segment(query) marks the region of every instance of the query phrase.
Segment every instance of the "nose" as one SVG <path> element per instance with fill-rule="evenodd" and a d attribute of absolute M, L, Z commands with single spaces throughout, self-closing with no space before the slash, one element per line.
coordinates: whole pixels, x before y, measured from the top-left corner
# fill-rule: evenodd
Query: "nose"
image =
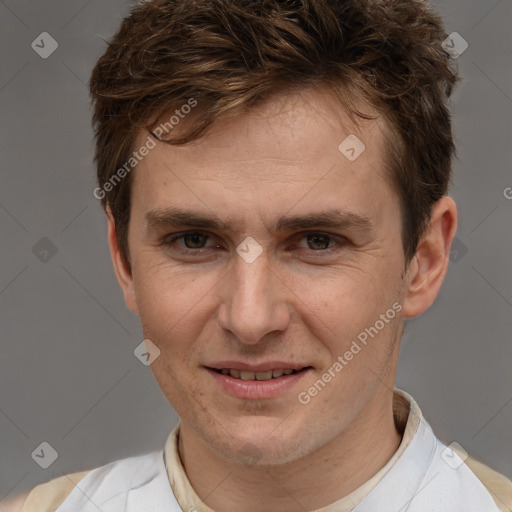
<path fill-rule="evenodd" d="M 222 303 L 219 309 L 219 323 L 222 328 L 231 332 L 239 342 L 248 345 L 256 344 L 270 333 L 283 332 L 289 324 L 290 316 L 289 290 L 276 270 L 272 268 L 265 250 L 255 261 L 249 263 L 237 255 L 228 273 L 222 281 L 224 283 L 220 291 L 222 296 Z"/>

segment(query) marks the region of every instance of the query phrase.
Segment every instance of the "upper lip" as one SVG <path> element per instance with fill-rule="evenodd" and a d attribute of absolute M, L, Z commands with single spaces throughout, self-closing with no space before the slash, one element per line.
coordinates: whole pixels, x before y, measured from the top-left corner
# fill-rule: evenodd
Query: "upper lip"
<path fill-rule="evenodd" d="M 225 369 L 236 369 L 242 371 L 257 372 L 261 372 L 279 369 L 289 369 L 300 370 L 311 365 L 298 363 L 279 361 L 270 361 L 257 364 L 250 364 L 238 361 L 234 361 L 223 361 L 212 363 L 206 366 L 209 368 L 220 370 Z"/>

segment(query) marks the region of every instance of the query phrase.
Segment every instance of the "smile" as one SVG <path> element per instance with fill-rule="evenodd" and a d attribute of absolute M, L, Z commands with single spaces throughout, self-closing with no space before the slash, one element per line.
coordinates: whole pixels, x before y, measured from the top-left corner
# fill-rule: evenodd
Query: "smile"
<path fill-rule="evenodd" d="M 288 369 L 277 369 L 259 372 L 243 371 L 236 369 L 220 369 L 222 370 L 212 369 L 223 375 L 228 375 L 236 379 L 246 380 L 254 380 L 263 381 L 278 378 L 284 375 L 290 375 L 297 372 L 302 370 Z"/>
<path fill-rule="evenodd" d="M 221 390 L 230 395 L 239 399 L 249 400 L 254 399 L 268 399 L 275 398 L 293 389 L 313 368 L 309 366 L 298 369 L 280 369 L 261 371 L 256 372 L 229 368 L 216 368 L 206 367 L 206 369 L 213 379 L 215 383 Z"/>

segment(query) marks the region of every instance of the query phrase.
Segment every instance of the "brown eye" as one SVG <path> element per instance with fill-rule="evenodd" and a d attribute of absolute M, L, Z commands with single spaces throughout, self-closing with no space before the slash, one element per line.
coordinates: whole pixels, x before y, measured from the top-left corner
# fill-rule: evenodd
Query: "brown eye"
<path fill-rule="evenodd" d="M 323 250 L 328 249 L 331 237 L 328 235 L 320 234 L 307 235 L 307 240 L 310 247 L 314 250 Z"/>
<path fill-rule="evenodd" d="M 331 256 L 343 250 L 349 241 L 344 237 L 340 235 L 335 235 L 327 233 L 317 232 L 308 232 L 299 235 L 299 243 L 295 246 L 303 253 L 307 256 L 318 257 L 318 258 Z"/>
<path fill-rule="evenodd" d="M 193 233 L 191 234 L 187 234 L 182 236 L 186 247 L 190 249 L 198 249 L 203 248 L 205 243 L 208 238 L 206 235 L 199 233 Z"/>
<path fill-rule="evenodd" d="M 203 252 L 216 247 L 215 245 L 206 245 L 208 241 L 211 237 L 204 233 L 200 232 L 184 232 L 186 233 L 175 234 L 166 236 L 160 243 L 160 245 L 177 252 L 188 255 L 198 254 L 202 254 Z"/>

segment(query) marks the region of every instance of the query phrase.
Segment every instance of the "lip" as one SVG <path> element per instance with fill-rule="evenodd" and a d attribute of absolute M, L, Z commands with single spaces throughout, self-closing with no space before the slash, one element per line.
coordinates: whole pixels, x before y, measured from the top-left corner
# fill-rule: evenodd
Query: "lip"
<path fill-rule="evenodd" d="M 312 367 L 307 367 L 295 373 L 264 381 L 252 380 L 248 381 L 234 378 L 229 375 L 224 375 L 211 368 L 206 367 L 206 369 L 220 388 L 228 394 L 237 398 L 246 399 L 268 399 L 276 397 L 290 390 L 312 370 Z M 280 369 L 287 369 L 286 367 L 280 366 L 273 366 L 273 368 Z M 233 366 L 223 366 L 223 368 L 233 368 Z M 247 371 L 256 371 L 254 370 L 244 370 Z M 266 371 L 264 370 L 255 370 L 258 371 Z M 267 369 L 269 364 L 266 364 Z"/>
<path fill-rule="evenodd" d="M 225 361 L 221 361 L 206 365 L 207 368 L 212 368 L 220 370 L 225 369 L 236 369 L 242 371 L 260 372 L 278 369 L 291 369 L 300 370 L 309 366 L 308 364 L 285 362 L 281 361 L 267 361 L 267 362 L 254 365 L 232 360 L 227 360 Z"/>

